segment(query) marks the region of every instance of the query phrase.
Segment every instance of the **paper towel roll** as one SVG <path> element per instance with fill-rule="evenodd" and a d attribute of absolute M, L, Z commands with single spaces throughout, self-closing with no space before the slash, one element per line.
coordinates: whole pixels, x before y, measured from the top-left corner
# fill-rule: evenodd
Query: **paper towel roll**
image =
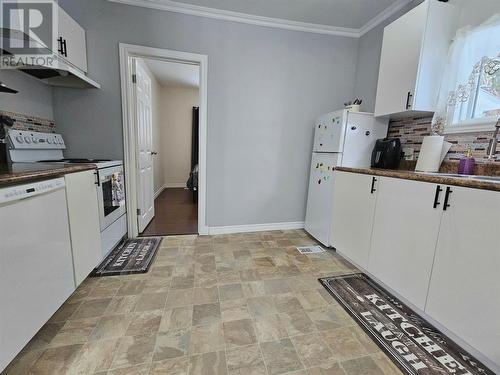
<path fill-rule="evenodd" d="M 424 137 L 422 145 L 415 170 L 425 172 L 438 172 L 443 159 L 449 149 L 448 142 L 446 142 L 447 149 L 444 153 L 444 136 L 428 136 Z"/>

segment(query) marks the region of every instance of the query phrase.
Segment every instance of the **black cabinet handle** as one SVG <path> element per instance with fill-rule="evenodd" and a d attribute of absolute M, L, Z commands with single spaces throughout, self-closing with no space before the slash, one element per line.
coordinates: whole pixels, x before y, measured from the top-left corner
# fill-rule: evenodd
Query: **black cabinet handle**
<path fill-rule="evenodd" d="M 95 177 L 96 175 L 96 180 L 95 184 L 100 187 L 100 177 L 99 172 L 97 169 L 94 173 Z"/>
<path fill-rule="evenodd" d="M 453 193 L 451 187 L 447 187 L 446 190 L 445 199 L 443 207 L 443 211 L 445 211 L 450 207 L 449 200 L 450 194 Z"/>
<path fill-rule="evenodd" d="M 412 109 L 411 108 L 411 106 L 410 101 L 412 97 L 412 96 L 411 92 L 408 92 L 407 97 L 406 106 L 406 110 Z"/>
<path fill-rule="evenodd" d="M 377 182 L 377 178 L 373 177 L 372 176 L 371 192 L 371 194 L 374 194 L 375 191 L 376 193 L 375 184 Z"/>
<path fill-rule="evenodd" d="M 59 44 L 58 51 L 61 55 L 67 57 L 67 41 L 61 37 L 60 36 L 57 40 L 58 44 Z"/>
<path fill-rule="evenodd" d="M 441 204 L 439 201 L 439 198 L 440 194 L 443 190 L 439 184 L 436 188 L 435 196 L 434 201 L 433 207 L 434 209 L 438 207 L 437 206 Z"/>

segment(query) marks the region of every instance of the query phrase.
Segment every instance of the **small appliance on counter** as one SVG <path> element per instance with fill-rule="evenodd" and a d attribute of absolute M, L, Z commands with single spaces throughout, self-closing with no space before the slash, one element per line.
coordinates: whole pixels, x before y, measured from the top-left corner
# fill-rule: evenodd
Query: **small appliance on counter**
<path fill-rule="evenodd" d="M 372 154 L 371 161 L 371 168 L 388 169 L 398 169 L 403 156 L 401 143 L 400 139 L 396 138 L 391 139 L 389 138 L 382 139 L 378 139 L 375 144 Z"/>

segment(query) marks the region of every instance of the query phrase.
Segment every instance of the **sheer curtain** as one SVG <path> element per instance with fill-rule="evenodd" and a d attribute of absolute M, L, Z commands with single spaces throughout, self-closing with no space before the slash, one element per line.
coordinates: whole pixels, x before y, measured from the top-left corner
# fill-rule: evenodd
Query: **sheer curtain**
<path fill-rule="evenodd" d="M 443 77 L 439 94 L 437 109 L 432 122 L 432 129 L 435 134 L 442 134 L 445 128 L 451 128 L 460 126 L 487 122 L 489 118 L 495 119 L 500 116 L 500 14 L 496 14 L 486 22 L 478 27 L 473 28 L 469 26 L 461 29 L 457 33 L 449 51 L 446 67 Z"/>

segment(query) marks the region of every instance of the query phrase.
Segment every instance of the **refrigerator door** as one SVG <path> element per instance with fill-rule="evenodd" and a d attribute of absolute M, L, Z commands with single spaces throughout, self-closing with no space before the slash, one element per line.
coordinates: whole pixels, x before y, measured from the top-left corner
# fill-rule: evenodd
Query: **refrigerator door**
<path fill-rule="evenodd" d="M 342 110 L 325 114 L 318 118 L 315 125 L 315 132 L 313 152 L 342 152 L 344 143 L 345 125 L 347 111 Z"/>
<path fill-rule="evenodd" d="M 384 138 L 387 136 L 388 126 L 388 120 L 378 119 L 374 118 L 372 114 L 356 113 L 348 113 L 346 125 L 346 133 L 343 153 L 342 166 L 347 167 L 354 167 L 361 168 L 370 167 L 371 163 L 371 155 L 377 139 Z"/>
<path fill-rule="evenodd" d="M 334 168 L 339 165 L 342 158 L 342 154 L 336 153 L 313 153 L 309 186 L 305 230 L 325 246 L 330 246 L 330 235 L 332 218 L 333 202 L 333 194 L 334 180 L 333 176 Z"/>

